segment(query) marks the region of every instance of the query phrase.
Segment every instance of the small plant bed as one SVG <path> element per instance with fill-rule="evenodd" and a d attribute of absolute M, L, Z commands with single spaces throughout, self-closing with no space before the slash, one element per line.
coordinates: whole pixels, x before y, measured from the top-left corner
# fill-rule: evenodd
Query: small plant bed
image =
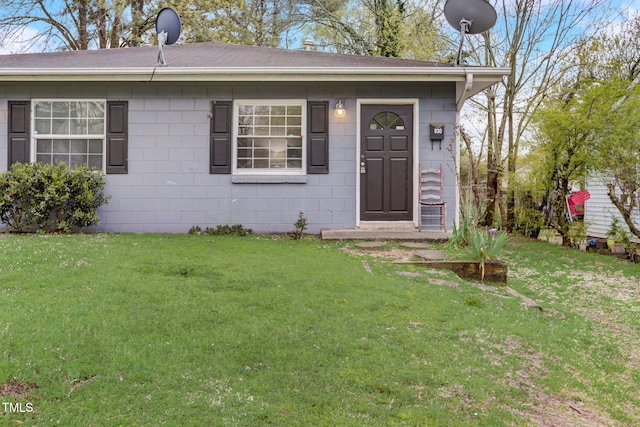
<path fill-rule="evenodd" d="M 439 260 L 437 261 L 399 261 L 396 263 L 405 264 L 409 263 L 415 265 L 420 265 L 426 268 L 440 269 L 444 269 L 452 271 L 462 278 L 467 280 L 478 281 L 485 281 L 490 283 L 507 284 L 508 266 L 506 262 L 497 260 L 495 261 L 486 261 L 484 265 L 484 272 L 482 271 L 480 261 L 474 260 Z"/>

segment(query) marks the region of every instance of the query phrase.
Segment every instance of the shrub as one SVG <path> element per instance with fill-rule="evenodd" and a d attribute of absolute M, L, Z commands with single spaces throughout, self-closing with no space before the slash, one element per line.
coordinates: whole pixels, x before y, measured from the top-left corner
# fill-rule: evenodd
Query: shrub
<path fill-rule="evenodd" d="M 202 233 L 206 235 L 214 236 L 231 235 L 241 236 L 245 236 L 249 235 L 253 233 L 252 229 L 246 228 L 240 224 L 231 225 L 218 225 L 214 228 L 207 227 Z"/>
<path fill-rule="evenodd" d="M 0 221 L 16 231 L 23 232 L 65 232 L 98 224 L 100 220 L 96 210 L 100 206 L 107 203 L 110 196 L 103 195 L 104 177 L 101 172 L 89 169 L 85 166 L 70 168 L 65 164 L 16 163 L 12 166 L 12 170 L 0 173 Z"/>
<path fill-rule="evenodd" d="M 294 224 L 294 229 L 291 235 L 294 240 L 298 240 L 301 239 L 304 233 L 307 228 L 308 222 L 304 215 L 304 214 L 301 210 L 298 215 L 298 219 L 297 220 Z"/>

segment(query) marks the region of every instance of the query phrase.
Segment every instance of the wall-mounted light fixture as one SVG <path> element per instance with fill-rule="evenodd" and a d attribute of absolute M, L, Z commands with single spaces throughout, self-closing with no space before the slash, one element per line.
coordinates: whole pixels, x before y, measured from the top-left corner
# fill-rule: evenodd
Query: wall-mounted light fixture
<path fill-rule="evenodd" d="M 345 117 L 346 114 L 346 110 L 343 105 L 342 100 L 338 100 L 335 107 L 334 113 L 336 117 L 341 118 Z"/>

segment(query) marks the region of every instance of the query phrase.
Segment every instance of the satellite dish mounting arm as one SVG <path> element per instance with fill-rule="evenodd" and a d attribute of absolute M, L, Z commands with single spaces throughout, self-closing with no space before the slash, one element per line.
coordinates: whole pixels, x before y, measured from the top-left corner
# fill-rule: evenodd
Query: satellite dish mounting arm
<path fill-rule="evenodd" d="M 459 22 L 460 30 L 460 43 L 455 64 L 456 65 L 460 65 L 462 57 L 462 50 L 466 34 L 470 32 L 473 22 L 474 21 L 463 18 Z"/>
<path fill-rule="evenodd" d="M 165 59 L 164 54 L 163 48 L 167 41 L 168 34 L 166 31 L 162 31 L 158 33 L 157 32 L 158 44 L 159 48 L 158 59 L 158 65 L 162 66 L 166 66 L 167 64 Z"/>

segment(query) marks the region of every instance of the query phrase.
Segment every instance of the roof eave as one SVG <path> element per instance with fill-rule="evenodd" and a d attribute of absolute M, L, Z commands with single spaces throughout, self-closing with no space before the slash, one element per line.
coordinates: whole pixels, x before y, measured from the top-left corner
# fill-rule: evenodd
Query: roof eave
<path fill-rule="evenodd" d="M 408 67 L 404 68 L 394 67 L 331 67 L 306 68 L 298 67 L 271 67 L 253 68 L 243 67 L 239 68 L 223 67 L 208 68 L 202 67 L 141 67 L 139 68 L 44 68 L 0 68 L 0 81 L 45 82 L 86 81 L 118 82 L 131 81 L 152 81 L 156 82 L 169 81 L 195 82 L 210 81 L 298 81 L 302 82 L 317 81 L 345 82 L 356 81 L 449 81 L 454 82 L 465 81 L 467 73 L 474 73 L 474 78 L 484 80 L 490 84 L 497 82 L 508 73 L 508 69 L 479 67 L 474 68 L 458 67 Z"/>

